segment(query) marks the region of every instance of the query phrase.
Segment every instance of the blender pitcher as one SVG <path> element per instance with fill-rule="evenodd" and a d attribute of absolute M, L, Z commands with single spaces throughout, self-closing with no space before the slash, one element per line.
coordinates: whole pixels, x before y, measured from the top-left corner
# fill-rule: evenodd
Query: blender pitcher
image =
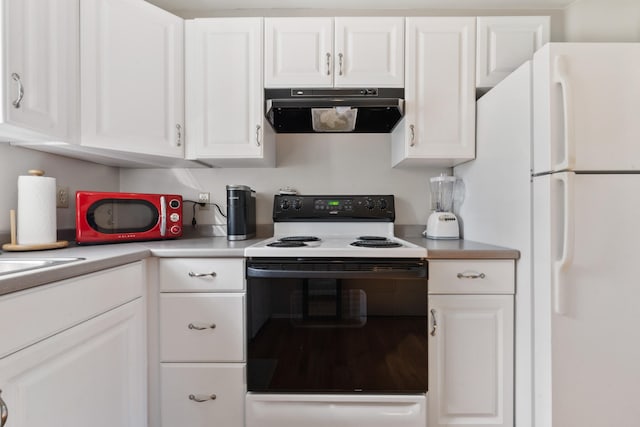
<path fill-rule="evenodd" d="M 430 180 L 432 212 L 428 219 L 426 229 L 423 234 L 428 238 L 433 239 L 459 239 L 459 226 L 457 218 L 453 212 L 454 190 L 456 179 L 454 176 L 448 176 L 444 173 L 437 177 L 432 177 Z"/>

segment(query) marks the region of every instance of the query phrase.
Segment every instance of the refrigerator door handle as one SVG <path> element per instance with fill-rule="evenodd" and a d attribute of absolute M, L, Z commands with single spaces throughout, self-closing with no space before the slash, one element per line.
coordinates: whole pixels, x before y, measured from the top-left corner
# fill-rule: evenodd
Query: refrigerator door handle
<path fill-rule="evenodd" d="M 574 188 L 574 174 L 565 172 L 551 175 L 556 184 L 561 184 L 560 186 L 552 185 L 553 191 L 558 191 L 557 188 L 561 186 L 562 208 L 562 219 L 563 227 L 561 251 L 558 258 L 553 263 L 553 307 L 556 314 L 563 315 L 567 313 L 566 304 L 566 285 L 563 281 L 562 274 L 573 263 L 575 226 L 574 221 L 574 196 L 573 192 Z M 556 197 L 555 200 L 560 200 Z"/>
<path fill-rule="evenodd" d="M 564 139 L 563 144 L 564 159 L 561 161 L 556 160 L 552 170 L 557 171 L 573 170 L 575 163 L 575 152 L 573 119 L 572 96 L 572 90 L 568 70 L 567 58 L 563 55 L 559 55 L 554 58 L 553 82 L 559 84 L 562 92 L 563 112 Z"/>

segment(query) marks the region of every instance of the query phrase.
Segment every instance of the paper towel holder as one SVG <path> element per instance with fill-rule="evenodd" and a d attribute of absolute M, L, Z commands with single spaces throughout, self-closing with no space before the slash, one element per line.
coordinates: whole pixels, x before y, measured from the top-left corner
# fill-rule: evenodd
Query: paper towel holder
<path fill-rule="evenodd" d="M 12 208 L 10 211 L 10 230 L 11 242 L 2 245 L 2 250 L 7 251 L 31 251 L 64 248 L 68 246 L 69 242 L 65 240 L 60 240 L 52 243 L 34 244 L 17 244 L 17 235 L 16 231 L 17 227 L 16 220 L 16 211 Z M 38 169 L 28 169 L 28 174 L 32 176 L 44 176 L 45 171 Z"/>

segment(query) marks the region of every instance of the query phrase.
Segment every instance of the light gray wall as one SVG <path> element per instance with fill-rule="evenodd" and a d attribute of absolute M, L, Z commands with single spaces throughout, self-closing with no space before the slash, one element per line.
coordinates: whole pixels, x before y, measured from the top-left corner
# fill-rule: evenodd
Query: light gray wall
<path fill-rule="evenodd" d="M 120 173 L 121 190 L 125 191 L 148 192 L 173 192 L 194 200 L 200 191 L 210 192 L 213 201 L 226 208 L 226 184 L 241 184 L 250 186 L 257 191 L 257 221 L 261 224 L 271 224 L 273 197 L 279 189 L 288 186 L 295 188 L 300 194 L 394 194 L 397 198 L 397 224 L 426 224 L 430 201 L 428 186 L 429 178 L 442 172 L 450 172 L 449 168 L 436 168 L 430 167 L 406 169 L 391 168 L 390 134 L 366 135 L 330 135 L 310 134 L 306 135 L 278 135 L 277 148 L 277 168 L 175 169 L 171 170 L 153 169 L 122 169 Z M 225 223 L 223 219 L 212 210 L 197 213 L 197 221 L 201 224 Z M 185 212 L 185 223 L 191 223 L 191 212 L 188 208 Z"/>
<path fill-rule="evenodd" d="M 6 143 L 0 143 L 0 234 L 6 234 L 9 230 L 9 209 L 17 209 L 17 180 L 19 175 L 26 175 L 29 169 L 43 169 L 46 176 L 55 177 L 57 184 L 70 187 L 70 208 L 57 210 L 57 221 L 58 229 L 70 229 L 75 227 L 75 204 L 73 196 L 77 190 L 84 189 L 103 191 L 117 191 L 119 187 L 119 176 L 118 169 L 32 150 L 11 146 Z"/>
<path fill-rule="evenodd" d="M 565 40 L 571 42 L 640 42 L 640 0 L 578 0 L 565 9 Z"/>

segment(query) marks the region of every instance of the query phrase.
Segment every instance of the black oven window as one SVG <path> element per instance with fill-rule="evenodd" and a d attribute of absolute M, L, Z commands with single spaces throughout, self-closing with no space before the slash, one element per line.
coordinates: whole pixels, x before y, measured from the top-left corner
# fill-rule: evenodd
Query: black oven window
<path fill-rule="evenodd" d="M 111 234 L 143 232 L 147 231 L 156 226 L 159 218 L 158 210 L 152 203 L 145 200 L 115 199 L 104 199 L 93 204 L 87 211 L 87 221 L 92 228 L 102 233 Z"/>
<path fill-rule="evenodd" d="M 423 393 L 427 391 L 427 288 L 425 279 L 252 279 L 248 280 L 248 387 L 250 391 L 265 392 L 318 392 Z"/>

